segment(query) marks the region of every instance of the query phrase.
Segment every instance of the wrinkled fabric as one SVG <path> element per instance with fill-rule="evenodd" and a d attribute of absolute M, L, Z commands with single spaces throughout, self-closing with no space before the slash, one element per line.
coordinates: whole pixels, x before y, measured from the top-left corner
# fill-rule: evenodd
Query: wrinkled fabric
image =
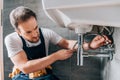
<path fill-rule="evenodd" d="M 27 74 L 25 74 L 21 72 L 21 73 L 12 78 L 12 80 L 59 80 L 55 75 L 51 74 L 50 74 L 43 76 L 32 79 L 29 79 L 29 75 Z"/>

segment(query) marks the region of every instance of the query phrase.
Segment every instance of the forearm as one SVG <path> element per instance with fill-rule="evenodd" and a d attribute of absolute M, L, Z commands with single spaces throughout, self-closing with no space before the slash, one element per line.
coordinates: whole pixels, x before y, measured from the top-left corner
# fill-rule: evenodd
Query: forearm
<path fill-rule="evenodd" d="M 62 39 L 57 45 L 65 49 L 73 49 L 74 44 L 78 41 L 74 40 L 72 40 Z"/>
<path fill-rule="evenodd" d="M 78 45 L 76 40 L 68 40 L 69 44 L 68 48 L 70 49 L 74 49 L 72 48 L 77 49 L 78 47 Z M 84 50 L 89 50 L 90 49 L 90 45 L 89 47 L 90 43 L 88 43 L 84 42 L 82 45 Z"/>
<path fill-rule="evenodd" d="M 72 48 L 76 49 L 78 45 L 76 45 L 77 41 L 78 40 L 68 40 L 69 46 L 68 44 L 68 49 L 74 49 Z"/>
<path fill-rule="evenodd" d="M 73 50 L 72 50 L 60 49 L 62 50 L 58 50 L 58 51 L 53 53 L 50 55 L 43 58 L 36 59 L 32 60 L 28 60 L 26 55 L 24 51 L 19 52 L 18 54 L 12 57 L 11 58 L 11 59 L 15 66 L 15 68 L 17 68 L 21 71 L 26 74 L 36 71 L 40 70 L 45 68 L 53 63 L 58 60 L 63 60 L 67 59 L 71 57 L 73 53 Z"/>
<path fill-rule="evenodd" d="M 49 65 L 50 65 L 56 61 L 58 59 L 55 58 L 55 54 L 52 54 L 48 56 L 40 59 L 30 60 L 25 63 L 20 66 L 22 67 L 19 67 L 21 71 L 27 74 L 28 73 L 40 70 L 48 66 Z"/>

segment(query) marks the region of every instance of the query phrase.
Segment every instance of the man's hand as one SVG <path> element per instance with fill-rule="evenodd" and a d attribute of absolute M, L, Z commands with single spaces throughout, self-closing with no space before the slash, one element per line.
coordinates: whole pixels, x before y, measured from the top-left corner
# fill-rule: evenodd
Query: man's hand
<path fill-rule="evenodd" d="M 111 39 L 110 41 L 107 36 L 103 35 L 102 36 L 100 35 L 96 36 L 91 42 L 90 44 L 89 42 L 89 47 L 93 49 L 95 49 L 107 44 L 111 43 Z"/>
<path fill-rule="evenodd" d="M 60 50 L 54 53 L 54 55 L 57 61 L 58 60 L 64 60 L 69 58 L 74 54 L 72 53 L 76 50 L 69 50 L 64 49 Z"/>

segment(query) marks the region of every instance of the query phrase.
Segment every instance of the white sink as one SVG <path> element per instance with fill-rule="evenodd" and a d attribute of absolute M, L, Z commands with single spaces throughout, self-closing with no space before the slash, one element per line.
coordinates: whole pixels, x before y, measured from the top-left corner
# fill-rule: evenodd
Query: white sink
<path fill-rule="evenodd" d="M 61 27 L 66 27 L 70 29 L 74 29 L 73 30 L 79 27 L 80 27 L 82 32 L 79 33 L 86 32 L 87 32 L 91 30 L 91 25 L 101 25 L 105 26 L 120 27 L 120 0 L 73 0 L 75 1 L 71 0 L 44 0 L 42 1 L 43 3 L 43 8 L 45 12 L 50 19 L 56 23 Z"/>

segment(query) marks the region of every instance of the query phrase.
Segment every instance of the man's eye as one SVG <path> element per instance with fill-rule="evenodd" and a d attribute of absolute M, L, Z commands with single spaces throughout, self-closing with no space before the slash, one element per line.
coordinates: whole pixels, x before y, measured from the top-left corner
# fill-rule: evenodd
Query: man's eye
<path fill-rule="evenodd" d="M 29 31 L 25 33 L 27 33 L 28 34 L 32 32 L 30 31 Z"/>
<path fill-rule="evenodd" d="M 37 30 L 39 28 L 37 27 L 33 30 Z"/>

